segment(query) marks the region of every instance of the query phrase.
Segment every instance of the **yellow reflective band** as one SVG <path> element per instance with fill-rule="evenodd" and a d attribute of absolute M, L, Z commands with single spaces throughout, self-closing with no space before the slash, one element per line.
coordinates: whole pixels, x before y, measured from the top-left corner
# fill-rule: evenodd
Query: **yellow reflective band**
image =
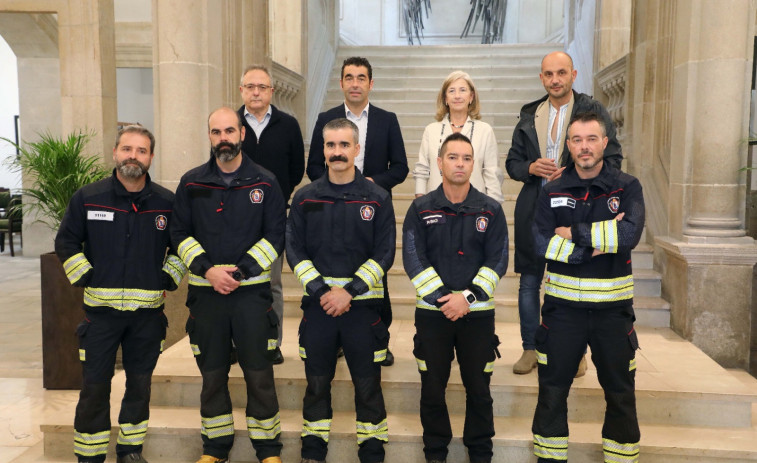
<path fill-rule="evenodd" d="M 306 359 L 307 358 L 306 351 L 304 347 L 300 346 L 299 349 L 299 354 L 302 359 Z"/>
<path fill-rule="evenodd" d="M 197 240 L 192 237 L 188 237 L 183 241 L 180 244 L 178 248 L 178 255 L 180 259 L 184 262 L 187 267 L 190 267 L 194 259 L 205 252 L 203 248 Z"/>
<path fill-rule="evenodd" d="M 376 439 L 384 442 L 388 442 L 388 427 L 386 419 L 383 419 L 380 423 L 376 424 L 365 422 L 356 421 L 356 425 L 357 441 L 358 445 L 370 439 Z"/>
<path fill-rule="evenodd" d="M 483 371 L 486 373 L 492 373 L 494 368 L 494 361 L 490 362 L 487 362 L 485 366 Z"/>
<path fill-rule="evenodd" d="M 332 420 L 330 419 L 323 419 L 325 420 L 313 421 L 303 420 L 303 429 L 300 437 L 313 436 L 320 438 L 328 444 L 330 428 Z"/>
<path fill-rule="evenodd" d="M 190 346 L 194 356 L 199 356 L 201 353 L 198 345 L 196 344 L 190 344 Z"/>
<path fill-rule="evenodd" d="M 83 362 L 86 361 L 86 350 L 84 349 L 79 349 L 79 360 Z"/>
<path fill-rule="evenodd" d="M 179 285 L 182 279 L 187 272 L 187 268 L 182 260 L 170 253 L 167 257 L 162 269 L 165 272 L 170 276 L 176 285 Z"/>
<path fill-rule="evenodd" d="M 371 299 L 382 299 L 384 296 L 384 289 L 383 284 L 377 284 L 365 292 L 353 297 L 352 301 L 357 301 Z M 337 286 L 338 287 L 343 287 L 352 281 L 352 278 L 343 278 L 324 276 L 323 278 L 325 283 L 331 287 Z"/>
<path fill-rule="evenodd" d="M 275 350 L 278 346 L 278 339 L 268 339 L 267 342 L 267 350 Z"/>
<path fill-rule="evenodd" d="M 110 431 L 104 431 L 91 434 L 85 433 L 81 433 L 75 430 L 74 435 L 74 451 L 77 455 L 85 457 L 92 457 L 106 454 L 107 452 L 110 436 Z"/>
<path fill-rule="evenodd" d="M 539 364 L 546 365 L 548 364 L 548 359 L 547 354 L 541 352 L 537 350 L 536 351 L 537 361 Z"/>
<path fill-rule="evenodd" d="M 629 371 L 632 371 L 636 369 L 636 359 L 634 358 L 630 360 L 629 365 Z"/>
<path fill-rule="evenodd" d="M 73 284 L 77 282 L 82 276 L 93 268 L 86 257 L 83 253 L 77 253 L 66 260 L 63 264 L 64 270 L 69 281 Z"/>
<path fill-rule="evenodd" d="M 387 349 L 383 349 L 383 350 L 374 351 L 374 363 L 379 362 L 386 360 L 387 354 Z"/>
<path fill-rule="evenodd" d="M 117 443 L 123 445 L 141 445 L 144 443 L 146 434 L 148 427 L 148 421 L 146 420 L 138 424 L 124 423 L 120 425 L 119 434 L 118 433 Z"/>
<path fill-rule="evenodd" d="M 247 426 L 250 439 L 254 440 L 275 439 L 281 432 L 280 416 L 278 412 L 272 418 L 261 420 L 247 416 Z"/>
<path fill-rule="evenodd" d="M 490 299 L 486 301 L 477 301 L 470 305 L 469 308 L 472 312 L 478 312 L 495 309 L 495 303 L 493 299 Z M 422 309 L 436 311 L 440 311 L 440 309 L 434 305 L 429 304 L 419 297 L 417 297 L 416 302 L 416 307 Z M 461 291 L 455 291 L 452 293 L 458 293 Z"/>
<path fill-rule="evenodd" d="M 602 279 L 598 278 L 579 278 L 548 272 L 545 284 L 545 294 L 562 299 L 581 302 L 608 302 L 625 300 L 633 298 L 633 276 L 629 275 L 617 278 Z"/>
<path fill-rule="evenodd" d="M 233 416 L 230 414 L 207 418 L 203 417 L 201 419 L 201 433 L 211 439 L 234 434 Z"/>
<path fill-rule="evenodd" d="M 497 273 L 493 270 L 487 267 L 481 267 L 477 274 L 471 283 L 480 287 L 485 291 L 490 299 L 493 295 L 497 285 L 500 279 Z"/>
<path fill-rule="evenodd" d="M 165 346 L 165 339 L 161 340 L 160 349 L 161 354 L 164 350 Z"/>
<path fill-rule="evenodd" d="M 419 372 L 427 371 L 427 365 L 425 361 L 425 360 L 420 359 L 416 358 L 414 359 L 416 360 Z"/>
<path fill-rule="evenodd" d="M 260 275 L 244 279 L 239 282 L 241 286 L 249 286 L 270 281 L 270 270 L 265 270 Z M 197 286 L 212 287 L 211 283 L 207 279 L 189 272 L 188 282 L 190 285 Z M 214 265 L 214 267 L 220 267 L 224 268 L 233 267 L 232 265 Z"/>
<path fill-rule="evenodd" d="M 603 445 L 604 461 L 612 463 L 635 463 L 639 461 L 639 457 L 640 447 L 638 442 L 634 443 L 619 443 L 610 439 L 603 438 Z"/>
<path fill-rule="evenodd" d="M 551 238 L 545 253 L 545 259 L 568 263 L 569 256 L 574 252 L 575 244 L 570 240 L 564 239 L 557 235 L 556 235 Z"/>
<path fill-rule="evenodd" d="M 381 282 L 384 275 L 384 272 L 380 265 L 374 259 L 369 259 L 356 271 L 356 276 L 366 283 L 369 288 L 372 288 L 376 286 Z"/>
<path fill-rule="evenodd" d="M 268 270 L 273 262 L 278 256 L 278 254 L 268 240 L 263 238 L 254 245 L 247 253 L 249 255 L 254 259 L 263 270 Z"/>
<path fill-rule="evenodd" d="M 568 457 L 568 437 L 545 437 L 535 434 L 534 435 L 534 453 L 537 457 L 556 460 L 567 461 Z"/>
<path fill-rule="evenodd" d="M 124 288 L 99 288 L 87 287 L 84 291 L 84 304 L 93 307 L 110 307 L 117 310 L 126 311 L 135 311 L 141 308 L 159 308 L 163 303 L 165 296 L 164 290 L 151 290 Z"/>
<path fill-rule="evenodd" d="M 302 285 L 305 292 L 307 291 L 307 284 L 314 280 L 320 276 L 319 272 L 316 270 L 311 260 L 303 260 L 296 265 L 293 270 L 294 270 L 295 275 Z"/>
<path fill-rule="evenodd" d="M 419 297 L 424 297 L 434 292 L 443 286 L 443 282 L 436 272 L 433 267 L 429 267 L 414 277 L 411 281 L 416 290 Z"/>
<path fill-rule="evenodd" d="M 592 247 L 606 253 L 617 253 L 618 245 L 617 220 L 613 219 L 609 220 L 591 223 L 591 237 Z"/>

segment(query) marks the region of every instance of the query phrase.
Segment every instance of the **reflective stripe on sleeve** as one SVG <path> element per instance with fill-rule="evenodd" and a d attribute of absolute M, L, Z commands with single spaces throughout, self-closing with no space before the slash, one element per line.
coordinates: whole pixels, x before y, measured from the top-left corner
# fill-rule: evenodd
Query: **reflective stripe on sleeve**
<path fill-rule="evenodd" d="M 574 252 L 575 244 L 570 240 L 565 239 L 555 234 L 549 241 L 545 255 L 545 259 L 567 263 L 569 256 Z"/>
<path fill-rule="evenodd" d="M 263 270 L 268 270 L 273 262 L 278 256 L 278 254 L 267 239 L 263 238 L 256 243 L 247 253 L 249 255 L 254 259 Z"/>
<path fill-rule="evenodd" d="M 180 259 L 184 262 L 187 267 L 190 267 L 194 259 L 205 252 L 203 248 L 197 240 L 190 236 L 180 243 L 178 250 L 178 255 Z"/>
<path fill-rule="evenodd" d="M 493 269 L 486 267 L 481 267 L 471 283 L 478 286 L 484 290 L 489 298 L 493 297 L 494 292 L 500 279 L 498 274 Z"/>
<path fill-rule="evenodd" d="M 86 273 L 93 268 L 89 261 L 83 253 L 77 253 L 69 258 L 62 264 L 67 277 L 72 284 L 74 284 Z"/>
<path fill-rule="evenodd" d="M 609 220 L 591 223 L 591 237 L 592 247 L 606 253 L 617 253 L 618 245 L 617 220 L 613 219 Z"/>

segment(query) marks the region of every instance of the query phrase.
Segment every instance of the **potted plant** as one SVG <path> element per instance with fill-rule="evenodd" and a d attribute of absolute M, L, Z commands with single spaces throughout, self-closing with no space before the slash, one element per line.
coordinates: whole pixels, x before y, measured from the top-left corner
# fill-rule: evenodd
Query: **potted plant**
<path fill-rule="evenodd" d="M 71 197 L 81 187 L 109 176 L 109 171 L 102 165 L 100 157 L 84 155 L 84 148 L 93 134 L 78 131 L 63 138 L 46 133 L 40 135 L 40 140 L 20 146 L 7 139 L 2 139 L 15 146 L 19 154 L 9 162 L 12 170 L 22 172 L 31 186 L 22 190 L 24 200 L 21 206 L 25 219 L 43 223 L 57 232 Z M 83 289 L 71 286 L 55 253 L 51 252 L 40 255 L 43 350 L 43 386 L 48 389 L 77 389 L 81 387 L 81 366 L 78 356 L 78 340 L 74 334 L 81 315 Z"/>

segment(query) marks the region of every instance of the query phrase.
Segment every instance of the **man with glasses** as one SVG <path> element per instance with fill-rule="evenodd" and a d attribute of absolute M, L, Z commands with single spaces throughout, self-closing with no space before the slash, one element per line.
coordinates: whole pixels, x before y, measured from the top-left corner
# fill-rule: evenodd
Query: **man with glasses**
<path fill-rule="evenodd" d="M 304 156 L 304 146 L 300 128 L 296 119 L 290 115 L 283 112 L 271 104 L 274 88 L 269 70 L 261 65 L 251 65 L 246 68 L 241 78 L 239 90 L 244 103 L 238 110 L 245 129 L 245 136 L 242 145 L 242 151 L 256 163 L 272 172 L 276 178 L 282 191 L 284 200 L 288 202 L 292 192 L 302 179 L 305 167 Z M 281 255 L 271 266 L 271 288 L 273 296 L 273 309 L 280 321 L 283 321 L 283 297 L 281 277 L 282 265 Z M 282 322 L 279 326 L 278 344 L 273 363 L 280 364 L 284 361 L 280 348 L 282 340 Z"/>
<path fill-rule="evenodd" d="M 368 179 L 391 193 L 391 189 L 405 180 L 409 171 L 403 139 L 396 114 L 389 112 L 369 103 L 369 96 L 374 84 L 371 65 L 367 59 L 360 57 L 350 57 L 343 61 L 341 73 L 340 86 L 345 96 L 345 102 L 319 115 L 312 135 L 307 167 L 307 175 L 312 182 L 327 173 L 323 151 L 324 143 L 322 132 L 327 122 L 339 118 L 346 118 L 358 126 L 360 151 L 355 160 L 355 167 Z M 385 290 L 384 306 L 381 311 L 381 317 L 388 328 L 391 324 L 392 315 L 386 276 L 385 274 L 383 283 Z M 389 350 L 382 366 L 391 366 L 394 362 L 394 357 Z"/>

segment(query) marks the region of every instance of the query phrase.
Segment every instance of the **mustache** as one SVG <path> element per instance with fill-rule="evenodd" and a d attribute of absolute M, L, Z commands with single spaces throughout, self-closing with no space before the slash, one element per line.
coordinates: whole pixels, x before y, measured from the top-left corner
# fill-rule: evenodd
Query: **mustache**
<path fill-rule="evenodd" d="M 346 156 L 342 155 L 334 155 L 329 157 L 329 162 L 348 162 L 348 160 Z"/>
<path fill-rule="evenodd" d="M 214 149 L 215 151 L 219 151 L 223 148 L 227 148 L 231 150 L 237 149 L 236 148 L 236 144 L 229 142 L 221 142 L 215 146 Z"/>

